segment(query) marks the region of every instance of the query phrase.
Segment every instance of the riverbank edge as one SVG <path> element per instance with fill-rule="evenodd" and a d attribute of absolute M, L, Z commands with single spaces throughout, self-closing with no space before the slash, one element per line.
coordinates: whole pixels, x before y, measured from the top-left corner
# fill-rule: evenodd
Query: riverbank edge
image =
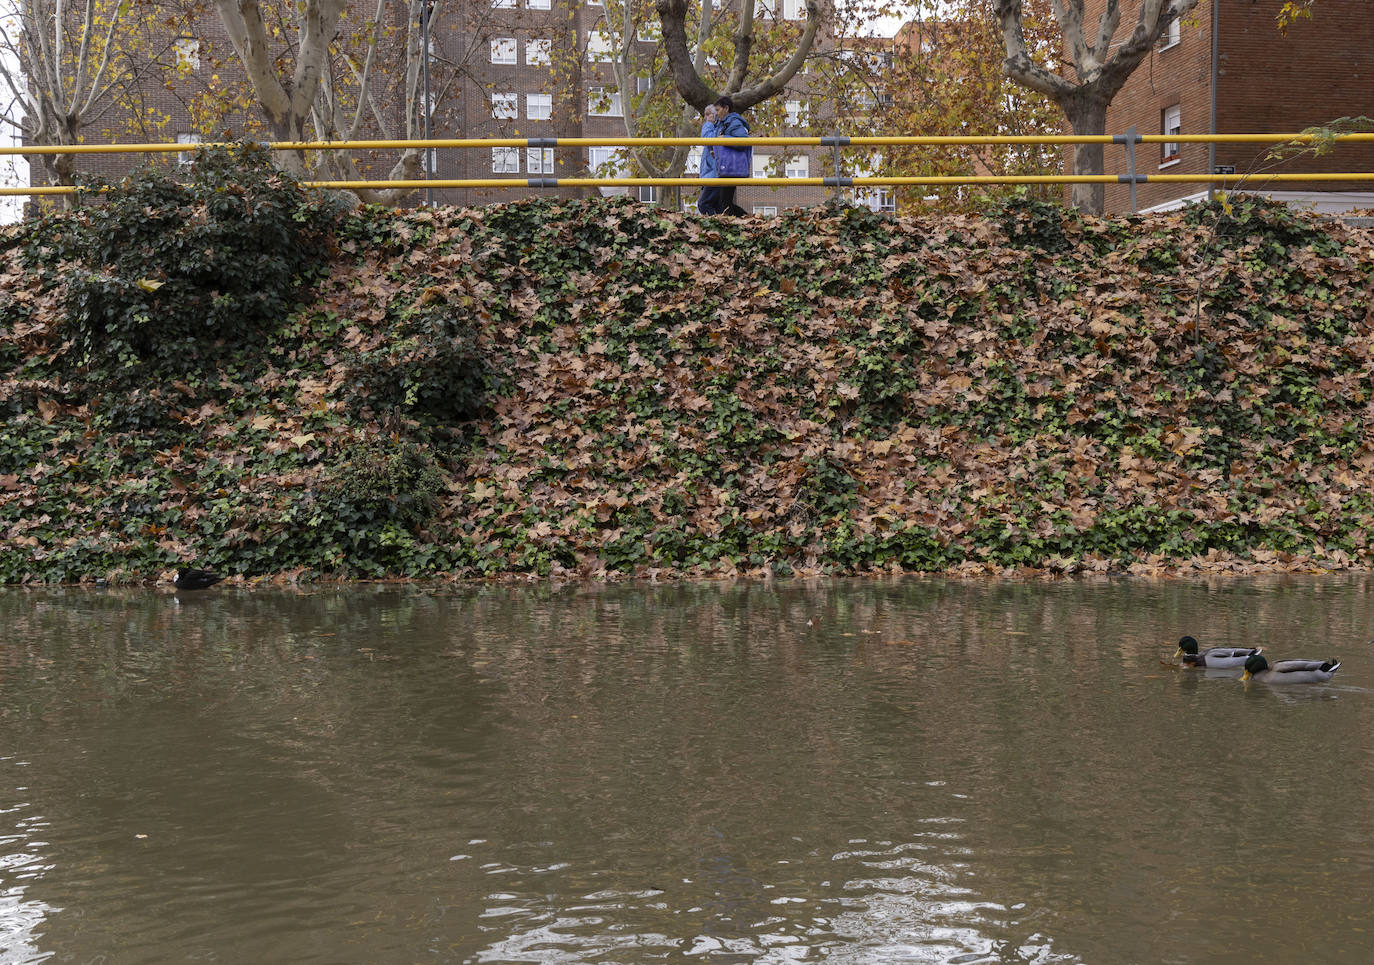
<path fill-rule="evenodd" d="M 89 381 L 65 359 L 61 265 L 41 264 L 11 230 L 2 319 L 8 371 L 0 387 L 11 427 L 0 463 L 0 573 L 5 583 L 161 583 L 179 563 L 209 566 L 244 584 L 348 580 L 728 579 L 911 572 L 966 577 L 1366 572 L 1374 568 L 1374 432 L 1369 399 L 1373 249 L 1369 230 L 1270 208 L 1097 221 L 1038 203 L 1012 203 L 981 217 L 886 219 L 850 209 L 795 213 L 779 219 L 702 219 L 599 199 L 347 216 L 311 298 L 262 341 L 233 348 L 204 368 L 112 384 Z M 450 405 L 469 392 L 471 413 Z"/>

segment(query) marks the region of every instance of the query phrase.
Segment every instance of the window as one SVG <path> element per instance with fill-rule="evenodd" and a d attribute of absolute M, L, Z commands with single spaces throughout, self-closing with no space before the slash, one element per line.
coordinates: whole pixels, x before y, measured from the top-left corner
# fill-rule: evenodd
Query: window
<path fill-rule="evenodd" d="M 1168 25 L 1161 38 L 1159 50 L 1166 50 L 1180 43 L 1181 37 L 1181 22 L 1180 18 L 1174 18 Z"/>
<path fill-rule="evenodd" d="M 783 0 L 782 5 L 783 19 L 788 20 L 804 20 L 806 17 L 806 8 L 804 0 Z"/>
<path fill-rule="evenodd" d="M 854 86 L 849 93 L 848 100 L 855 109 L 866 112 L 871 110 L 877 105 L 877 100 L 873 92 L 866 86 Z"/>
<path fill-rule="evenodd" d="M 527 164 L 527 173 L 537 175 L 550 175 L 554 173 L 554 150 L 550 148 L 527 148 L 526 152 Z"/>
<path fill-rule="evenodd" d="M 1174 105 L 1163 110 L 1161 129 L 1164 136 L 1175 136 L 1181 134 L 1181 105 Z M 1180 158 L 1180 142 L 1165 142 L 1162 146 L 1161 166 L 1178 162 Z"/>
<path fill-rule="evenodd" d="M 625 177 L 628 172 L 624 147 L 590 147 L 588 151 L 588 169 L 594 177 Z M 620 186 L 603 186 L 598 189 L 602 195 L 622 195 L 627 192 L 627 188 Z"/>
<path fill-rule="evenodd" d="M 491 97 L 492 111 L 492 117 L 499 120 L 518 119 L 518 95 L 514 93 L 493 93 Z"/>
<path fill-rule="evenodd" d="M 756 151 L 753 156 L 752 161 L 752 176 L 756 178 L 762 178 L 771 176 L 770 171 L 773 155 L 769 154 L 761 154 Z"/>
<path fill-rule="evenodd" d="M 551 9 L 551 4 L 550 0 L 527 0 L 527 8 L 533 10 L 547 10 Z"/>
<path fill-rule="evenodd" d="M 498 174 L 519 174 L 520 168 L 519 148 L 514 147 L 495 147 L 491 149 L 492 155 L 492 172 Z"/>
<path fill-rule="evenodd" d="M 636 39 L 641 42 L 650 43 L 658 43 L 662 38 L 661 25 L 658 20 L 654 18 L 650 18 L 639 25 L 636 31 Z"/>
<path fill-rule="evenodd" d="M 641 203 L 650 204 L 656 204 L 658 200 L 658 190 L 656 186 L 648 185 L 643 185 L 638 187 L 638 199 Z"/>
<path fill-rule="evenodd" d="M 786 124 L 793 127 L 797 126 L 801 123 L 802 103 L 800 100 L 789 100 L 785 102 L 786 118 Z"/>
<path fill-rule="evenodd" d="M 195 145 L 201 143 L 200 135 L 193 133 L 179 134 L 175 138 L 178 144 Z M 186 151 L 182 152 L 178 152 L 177 157 L 178 164 L 185 165 L 190 164 L 194 155 L 194 151 Z"/>
<path fill-rule="evenodd" d="M 492 64 L 513 65 L 517 64 L 517 43 L 515 38 L 493 38 L 490 42 L 490 58 Z"/>
<path fill-rule="evenodd" d="M 696 175 L 700 170 L 702 156 L 705 148 L 701 145 L 697 145 L 690 148 L 685 168 L 685 172 L 690 176 Z"/>
<path fill-rule="evenodd" d="M 895 213 L 896 209 L 896 202 L 892 187 L 876 187 L 870 196 L 869 206 L 873 211 Z"/>
<path fill-rule="evenodd" d="M 527 65 L 534 66 L 548 66 L 551 62 L 551 41 L 547 39 L 526 40 L 525 49 L 525 60 Z"/>
<path fill-rule="evenodd" d="M 595 116 L 618 117 L 623 116 L 621 96 L 618 91 L 611 92 L 604 87 L 588 87 L 588 115 Z"/>
<path fill-rule="evenodd" d="M 636 94 L 643 95 L 651 92 L 653 85 L 653 78 L 649 76 L 641 76 L 636 76 Z"/>
<path fill-rule="evenodd" d="M 200 41 L 194 37 L 178 37 L 174 42 L 173 47 L 177 69 L 196 70 L 200 69 Z"/>
<path fill-rule="evenodd" d="M 528 120 L 551 120 L 552 108 L 552 94 L 526 94 L 526 115 Z"/>
<path fill-rule="evenodd" d="M 752 209 L 752 213 L 765 217 L 777 217 L 778 210 L 776 205 L 754 205 Z"/>
<path fill-rule="evenodd" d="M 793 158 L 788 158 L 785 164 L 784 176 L 788 178 L 805 178 L 809 177 L 809 158 L 805 155 Z"/>
<path fill-rule="evenodd" d="M 614 48 L 611 38 L 604 33 L 599 28 L 589 34 L 587 40 L 587 54 L 589 62 L 611 62 L 614 58 Z"/>
<path fill-rule="evenodd" d="M 491 0 L 491 9 L 512 9 L 516 7 L 516 0 Z"/>

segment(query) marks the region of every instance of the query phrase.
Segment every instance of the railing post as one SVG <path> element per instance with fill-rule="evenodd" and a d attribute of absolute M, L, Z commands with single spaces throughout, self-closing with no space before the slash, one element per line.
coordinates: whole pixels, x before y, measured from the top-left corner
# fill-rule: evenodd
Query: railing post
<path fill-rule="evenodd" d="M 841 146 L 848 145 L 850 141 L 848 136 L 836 135 L 821 138 L 820 146 L 832 146 L 835 171 L 834 183 L 835 193 L 835 200 L 837 204 L 841 201 L 841 189 L 847 179 L 843 178 L 841 154 L 840 150 Z"/>
<path fill-rule="evenodd" d="M 842 167 L 842 162 L 838 135 L 837 135 L 833 149 L 835 177 L 836 178 L 835 193 L 835 200 L 837 205 L 841 202 L 841 196 L 840 181 L 843 176 Z"/>
<path fill-rule="evenodd" d="M 1138 213 L 1137 192 L 1137 173 L 1135 147 L 1139 140 L 1138 129 L 1133 125 L 1126 130 L 1125 134 L 1119 137 L 1125 146 L 1129 192 L 1130 207 L 1132 215 Z"/>

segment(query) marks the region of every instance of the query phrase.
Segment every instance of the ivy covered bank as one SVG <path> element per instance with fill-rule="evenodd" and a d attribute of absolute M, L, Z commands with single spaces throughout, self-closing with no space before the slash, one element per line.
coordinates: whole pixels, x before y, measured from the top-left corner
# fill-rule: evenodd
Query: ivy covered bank
<path fill-rule="evenodd" d="M 703 219 L 616 200 L 524 201 L 477 210 L 351 211 L 304 190 L 254 156 L 203 155 L 188 185 L 144 175 L 99 204 L 7 229 L 0 241 L 0 582 L 158 582 L 183 563 L 254 579 L 468 578 L 518 574 L 593 578 L 885 571 L 962 572 L 1338 569 L 1374 566 L 1374 245 L 1370 232 L 1253 202 L 1195 208 L 1177 216 L 1097 220 L 1020 199 L 973 217 L 887 218 L 848 208 L 791 213 L 776 219 Z"/>

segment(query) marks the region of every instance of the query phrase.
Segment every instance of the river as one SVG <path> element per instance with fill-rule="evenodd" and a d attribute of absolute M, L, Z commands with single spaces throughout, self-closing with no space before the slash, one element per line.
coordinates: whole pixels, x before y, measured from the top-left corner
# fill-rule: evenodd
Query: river
<path fill-rule="evenodd" d="M 0 588 L 0 962 L 582 963 L 699 962 L 1367 963 L 1374 931 L 1374 762 L 1363 737 L 1374 729 L 1374 577 L 1316 576 L 1198 581 L 981 582 L 910 579 L 649 586 L 215 588 L 205 592 Z M 1345 663 L 1331 684 L 1283 688 L 1165 664 L 1183 632 L 1208 645 L 1264 645 L 1271 657 L 1340 657 Z"/>

